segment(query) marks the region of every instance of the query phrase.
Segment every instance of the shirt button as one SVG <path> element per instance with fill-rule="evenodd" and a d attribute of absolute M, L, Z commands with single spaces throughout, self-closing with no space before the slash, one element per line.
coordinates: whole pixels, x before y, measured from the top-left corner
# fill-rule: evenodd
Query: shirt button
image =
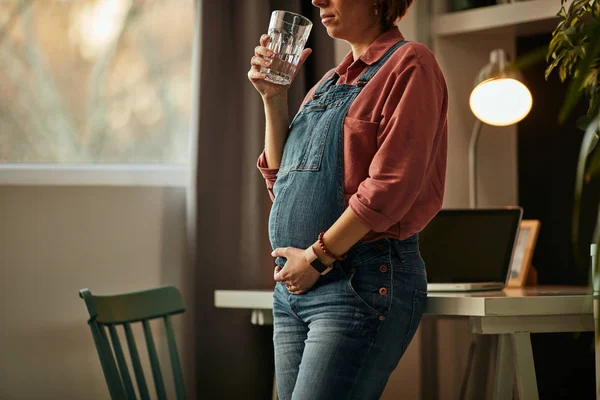
<path fill-rule="evenodd" d="M 380 288 L 379 293 L 381 295 L 386 295 L 387 293 L 387 289 L 385 287 L 381 287 L 383 288 Z"/>
<path fill-rule="evenodd" d="M 388 270 L 386 265 L 381 265 L 379 269 L 381 271 L 379 272 L 386 273 L 387 271 Z"/>

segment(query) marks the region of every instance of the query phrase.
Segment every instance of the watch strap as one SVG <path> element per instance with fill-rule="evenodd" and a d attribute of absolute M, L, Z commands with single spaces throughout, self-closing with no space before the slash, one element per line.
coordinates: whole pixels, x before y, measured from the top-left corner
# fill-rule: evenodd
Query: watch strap
<path fill-rule="evenodd" d="M 305 252 L 305 256 L 310 265 L 318 271 L 321 275 L 325 275 L 334 268 L 332 265 L 327 265 L 320 260 L 314 250 L 312 246 L 309 246 Z"/>

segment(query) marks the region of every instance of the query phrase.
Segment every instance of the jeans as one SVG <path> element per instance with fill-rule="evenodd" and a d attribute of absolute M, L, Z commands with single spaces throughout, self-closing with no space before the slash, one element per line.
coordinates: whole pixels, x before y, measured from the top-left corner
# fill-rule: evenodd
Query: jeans
<path fill-rule="evenodd" d="M 342 266 L 321 277 L 310 291 L 301 295 L 291 295 L 279 281 L 275 286 L 273 311 L 276 378 L 280 400 L 318 400 L 354 399 L 359 400 L 379 399 L 389 378 L 414 335 L 426 306 L 427 286 L 424 264 L 418 249 L 417 235 L 403 241 L 384 239 L 370 243 L 360 242 L 352 248 Z"/>

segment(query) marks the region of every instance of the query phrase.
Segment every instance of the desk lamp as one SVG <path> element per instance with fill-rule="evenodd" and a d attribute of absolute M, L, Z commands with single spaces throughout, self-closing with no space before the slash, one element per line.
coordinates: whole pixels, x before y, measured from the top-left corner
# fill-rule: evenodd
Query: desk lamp
<path fill-rule="evenodd" d="M 490 52 L 490 62 L 482 68 L 477 77 L 469 101 L 471 109 L 476 118 L 469 144 L 469 176 L 470 208 L 477 208 L 477 147 L 479 136 L 483 123 L 496 126 L 507 126 L 521 121 L 530 112 L 532 105 L 532 97 L 530 91 L 522 82 L 522 75 L 508 64 L 506 53 L 501 49 L 496 49 Z"/>

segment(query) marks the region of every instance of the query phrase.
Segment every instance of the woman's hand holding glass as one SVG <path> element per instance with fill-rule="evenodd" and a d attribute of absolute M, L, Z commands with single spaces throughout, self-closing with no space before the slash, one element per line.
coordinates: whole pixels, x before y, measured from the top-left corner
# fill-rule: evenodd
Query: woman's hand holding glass
<path fill-rule="evenodd" d="M 248 77 L 256 89 L 261 95 L 265 99 L 276 97 L 287 93 L 290 85 L 280 85 L 265 81 L 266 73 L 261 72 L 261 67 L 270 68 L 274 55 L 273 51 L 269 50 L 267 46 L 270 40 L 270 36 L 265 34 L 260 37 L 260 45 L 255 48 L 255 54 L 251 59 L 251 67 L 248 73 Z M 297 74 L 300 68 L 312 51 L 310 48 L 305 48 L 302 52 L 300 59 L 294 78 Z"/>

